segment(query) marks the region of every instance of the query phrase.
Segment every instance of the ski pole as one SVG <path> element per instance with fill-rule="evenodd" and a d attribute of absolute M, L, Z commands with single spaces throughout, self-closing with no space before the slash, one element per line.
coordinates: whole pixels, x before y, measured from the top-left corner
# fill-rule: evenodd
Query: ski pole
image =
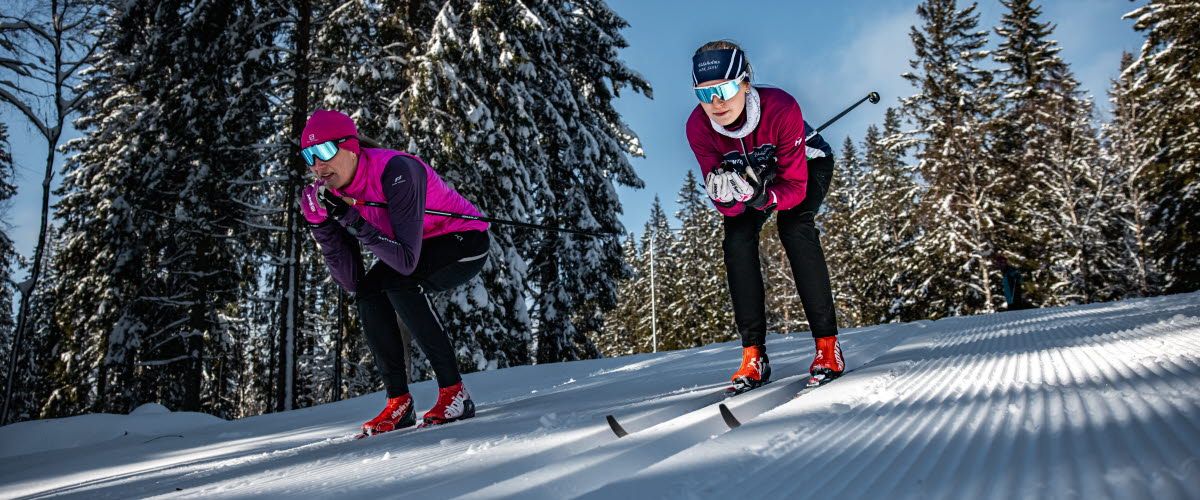
<path fill-rule="evenodd" d="M 880 99 L 878 92 L 869 92 L 868 94 L 846 109 L 814 130 L 814 132 L 805 139 L 810 139 L 816 135 L 864 102 L 868 100 L 873 104 L 878 103 Z"/>
<path fill-rule="evenodd" d="M 485 222 L 537 229 L 578 234 L 596 237 L 609 237 L 615 234 L 610 232 L 593 232 L 581 230 L 533 224 L 523 222 L 498 219 L 487 217 L 456 213 L 430 209 L 424 209 L 425 214 L 456 218 L 468 220 L 477 220 Z M 387 208 L 386 203 L 356 200 L 355 204 L 358 205 L 382 208 Z"/>

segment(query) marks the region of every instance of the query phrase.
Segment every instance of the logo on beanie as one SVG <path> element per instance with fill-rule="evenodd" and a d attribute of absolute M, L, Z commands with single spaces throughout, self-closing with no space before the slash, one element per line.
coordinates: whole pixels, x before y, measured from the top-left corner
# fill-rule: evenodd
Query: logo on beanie
<path fill-rule="evenodd" d="M 309 136 L 309 140 L 311 141 L 315 141 L 315 134 L 310 134 Z"/>

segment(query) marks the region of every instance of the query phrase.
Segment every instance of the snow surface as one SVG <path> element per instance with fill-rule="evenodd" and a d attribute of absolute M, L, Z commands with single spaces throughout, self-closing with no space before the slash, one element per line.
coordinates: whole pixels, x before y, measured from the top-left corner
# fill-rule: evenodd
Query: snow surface
<path fill-rule="evenodd" d="M 76 497 L 81 498 L 393 498 L 758 498 L 1197 498 L 1200 494 L 1200 293 L 1155 298 L 887 325 L 844 331 L 841 336 L 851 374 L 793 400 L 811 358 L 812 341 L 806 334 L 772 335 L 768 342 L 775 382 L 725 402 L 744 425 L 730 432 L 720 420 L 716 392 L 725 387 L 741 356 L 736 342 L 655 354 L 472 373 L 464 379 L 479 407 L 476 419 L 427 429 L 398 431 L 362 440 L 349 437 L 384 406 L 382 393 L 310 408 L 231 421 L 148 406 L 128 416 L 90 415 L 0 427 L 0 498 Z M 411 386 L 421 411 L 435 399 L 435 386 L 428 381 Z M 632 434 L 618 440 L 604 422 L 613 413 Z"/>

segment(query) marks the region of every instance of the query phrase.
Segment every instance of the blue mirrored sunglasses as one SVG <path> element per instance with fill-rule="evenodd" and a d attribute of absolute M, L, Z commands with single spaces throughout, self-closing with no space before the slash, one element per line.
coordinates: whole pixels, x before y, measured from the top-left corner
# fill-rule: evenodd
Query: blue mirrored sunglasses
<path fill-rule="evenodd" d="M 311 166 L 315 163 L 314 156 L 324 161 L 331 161 L 337 153 L 339 144 L 356 137 L 354 136 L 347 136 L 341 138 L 324 142 L 302 149 L 301 153 L 307 165 Z"/>
<path fill-rule="evenodd" d="M 736 78 L 729 81 L 714 85 L 702 87 L 694 87 L 694 91 L 701 102 L 708 103 L 712 103 L 714 96 L 719 97 L 723 100 L 728 100 L 735 96 L 740 89 L 740 83 L 745 80 L 747 74 L 743 73 Z"/>

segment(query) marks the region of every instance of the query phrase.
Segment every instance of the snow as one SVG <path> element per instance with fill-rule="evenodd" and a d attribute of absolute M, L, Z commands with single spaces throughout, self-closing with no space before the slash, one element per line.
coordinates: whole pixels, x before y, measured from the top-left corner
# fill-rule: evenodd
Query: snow
<path fill-rule="evenodd" d="M 738 343 L 590 361 L 519 367 L 469 374 L 463 377 L 479 407 L 475 419 L 428 429 L 399 431 L 362 440 L 351 439 L 358 426 L 381 410 L 382 393 L 310 408 L 229 421 L 147 405 L 128 415 L 87 415 L 0 427 L 0 499 L 57 496 L 80 498 L 410 497 L 415 498 L 741 498 L 752 485 L 755 498 L 1195 498 L 1200 480 L 1200 292 L 1174 296 L 876 326 L 843 331 L 841 337 L 850 369 L 842 379 L 793 399 L 812 355 L 807 333 L 768 337 L 775 382 L 725 402 L 744 425 L 730 432 L 715 407 L 740 358 Z M 411 385 L 420 411 L 433 402 L 436 389 L 430 381 Z M 631 435 L 616 439 L 603 420 L 612 413 Z"/>

